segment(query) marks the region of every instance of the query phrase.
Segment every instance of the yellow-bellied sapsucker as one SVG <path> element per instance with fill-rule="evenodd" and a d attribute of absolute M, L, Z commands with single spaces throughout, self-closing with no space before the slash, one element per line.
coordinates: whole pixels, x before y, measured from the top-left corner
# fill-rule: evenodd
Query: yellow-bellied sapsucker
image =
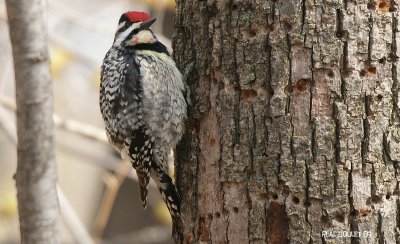
<path fill-rule="evenodd" d="M 125 12 L 120 18 L 113 45 L 105 56 L 101 70 L 100 107 L 109 141 L 123 156 L 128 156 L 133 166 L 136 170 L 140 186 L 140 196 L 143 207 L 146 208 L 148 185 L 150 177 L 156 182 L 173 220 L 174 224 L 180 219 L 180 197 L 174 184 L 168 173 L 167 166 L 169 153 L 176 146 L 182 135 L 187 114 L 186 92 L 182 76 L 164 45 L 158 40 L 150 28 L 156 18 L 151 18 L 149 14 L 142 12 Z"/>

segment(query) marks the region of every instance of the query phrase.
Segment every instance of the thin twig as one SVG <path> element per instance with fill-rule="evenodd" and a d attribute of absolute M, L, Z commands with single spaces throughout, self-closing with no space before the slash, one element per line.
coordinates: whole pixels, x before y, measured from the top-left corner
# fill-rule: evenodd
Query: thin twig
<path fill-rule="evenodd" d="M 57 127 L 91 139 L 94 139 L 102 142 L 106 142 L 108 141 L 104 130 L 72 119 L 63 119 L 59 116 L 57 114 L 53 114 L 54 123 Z M 16 111 L 16 107 L 15 102 L 11 99 L 4 96 L 0 95 L 0 104 L 4 105 L 7 108 L 13 111 Z"/>
<path fill-rule="evenodd" d="M 107 175 L 104 181 L 106 186 L 106 190 L 103 196 L 98 214 L 95 222 L 94 239 L 98 241 L 102 238 L 105 227 L 109 219 L 110 214 L 116 198 L 118 192 L 121 185 L 131 170 L 131 166 L 129 162 L 124 160 L 119 166 L 117 170 L 111 175 Z"/>
<path fill-rule="evenodd" d="M 124 243 L 138 243 L 142 244 L 159 243 L 169 243 L 171 239 L 171 232 L 169 227 L 148 226 L 133 232 L 119 235 L 112 238 L 113 239 L 105 240 L 101 243 L 103 244 Z"/>
<path fill-rule="evenodd" d="M 88 138 L 97 140 L 103 142 L 108 142 L 104 129 L 100 129 L 84 123 L 75 120 L 69 119 L 62 119 L 56 114 L 54 114 L 53 117 L 55 125 L 59 128 L 67 130 Z"/>
<path fill-rule="evenodd" d="M 74 210 L 67 199 L 59 185 L 57 185 L 58 197 L 59 197 L 61 214 L 62 215 L 65 222 L 68 223 L 67 226 L 70 231 L 78 244 L 90 244 L 94 243 L 90 235 Z"/>
<path fill-rule="evenodd" d="M 17 145 L 17 140 L 16 127 L 14 122 L 11 118 L 11 116 L 8 111 L 1 106 L 0 107 L 0 129 L 1 129 L 5 132 L 7 136 L 14 145 Z"/>
<path fill-rule="evenodd" d="M 12 73 L 12 61 L 11 56 L 10 56 L 6 58 L 5 65 L 2 67 L 3 73 L 0 79 L 0 93 L 4 90 L 6 82 L 6 81 L 10 80 L 10 77 Z M 7 52 L 6 55 L 8 55 Z"/>

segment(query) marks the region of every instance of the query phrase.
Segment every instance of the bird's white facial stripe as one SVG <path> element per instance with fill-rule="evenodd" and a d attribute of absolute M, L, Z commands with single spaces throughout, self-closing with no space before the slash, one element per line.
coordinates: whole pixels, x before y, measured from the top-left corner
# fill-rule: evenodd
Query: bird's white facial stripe
<path fill-rule="evenodd" d="M 131 40 L 128 40 L 128 45 L 135 45 L 139 43 L 153 43 L 157 41 L 156 37 L 154 35 L 151 31 L 147 30 L 141 30 L 140 32 L 133 36 Z"/>
<path fill-rule="evenodd" d="M 122 23 L 118 25 L 116 32 L 117 34 L 119 30 L 124 26 L 126 22 L 125 21 L 123 22 Z"/>
<path fill-rule="evenodd" d="M 123 32 L 118 35 L 115 41 L 115 45 L 119 46 L 133 30 L 139 28 L 141 22 L 137 22 L 139 23 L 134 23 L 128 28 Z M 118 27 L 120 28 L 120 24 Z M 121 24 L 123 24 L 122 22 Z"/>

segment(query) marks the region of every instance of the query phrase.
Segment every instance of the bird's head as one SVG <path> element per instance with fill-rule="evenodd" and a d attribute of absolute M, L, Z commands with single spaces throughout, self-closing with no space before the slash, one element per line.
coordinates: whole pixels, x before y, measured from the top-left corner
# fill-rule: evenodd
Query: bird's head
<path fill-rule="evenodd" d="M 130 11 L 125 13 L 121 15 L 118 26 L 115 36 L 114 43 L 117 45 L 128 47 L 132 47 L 139 44 L 149 44 L 156 43 L 157 39 L 150 27 L 155 21 L 156 19 L 151 17 L 148 13 L 142 12 Z"/>

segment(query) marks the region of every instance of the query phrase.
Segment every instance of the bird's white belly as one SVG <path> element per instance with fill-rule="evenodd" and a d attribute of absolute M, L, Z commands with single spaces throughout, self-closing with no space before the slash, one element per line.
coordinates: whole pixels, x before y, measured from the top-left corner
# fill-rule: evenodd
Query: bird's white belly
<path fill-rule="evenodd" d="M 184 124 L 186 117 L 186 102 L 183 93 L 184 87 L 181 74 L 175 66 L 174 62 L 170 58 L 164 54 L 161 54 L 166 56 L 164 57 L 158 57 L 154 55 L 140 61 L 140 72 L 142 76 L 144 118 L 147 122 L 152 133 L 156 138 L 154 139 L 159 141 L 164 145 L 170 145 L 170 148 L 174 148 L 177 143 L 180 139 L 183 132 Z"/>

